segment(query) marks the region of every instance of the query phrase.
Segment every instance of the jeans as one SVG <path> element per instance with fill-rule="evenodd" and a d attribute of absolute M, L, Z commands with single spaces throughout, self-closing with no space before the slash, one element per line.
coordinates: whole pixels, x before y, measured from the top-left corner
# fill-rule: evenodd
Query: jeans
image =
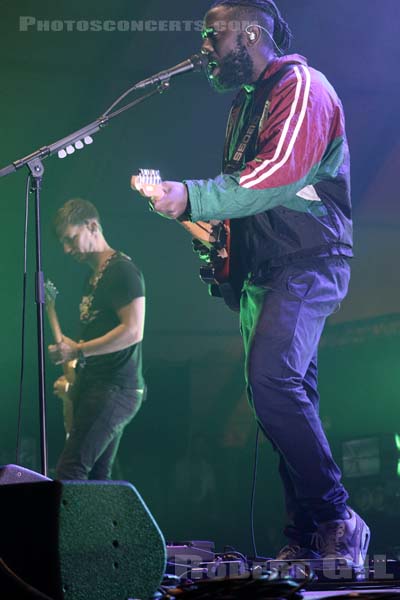
<path fill-rule="evenodd" d="M 288 266 L 272 268 L 261 283 L 246 282 L 242 291 L 241 306 L 241 328 L 245 351 L 245 371 L 248 395 L 259 425 L 280 455 L 280 475 L 283 483 L 287 511 L 295 527 L 301 531 L 313 531 L 319 522 L 347 517 L 346 502 L 348 495 L 341 482 L 341 473 L 334 461 L 319 416 L 319 396 L 317 386 L 317 349 L 326 318 L 337 310 L 348 289 L 350 270 L 347 260 L 341 257 L 303 259 Z"/>
<path fill-rule="evenodd" d="M 108 383 L 97 381 L 93 382 L 85 381 L 77 381 L 74 397 L 74 416 L 72 430 L 67 440 L 57 465 L 57 479 L 85 480 L 89 479 L 110 479 L 113 464 L 125 426 L 130 422 L 140 408 L 143 398 L 143 390 L 131 389 Z"/>

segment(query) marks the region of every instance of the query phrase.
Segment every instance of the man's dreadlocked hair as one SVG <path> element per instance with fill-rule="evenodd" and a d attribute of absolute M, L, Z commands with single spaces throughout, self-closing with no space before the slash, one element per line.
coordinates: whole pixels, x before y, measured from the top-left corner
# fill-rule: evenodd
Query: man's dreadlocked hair
<path fill-rule="evenodd" d="M 217 0 L 211 4 L 211 8 L 222 5 L 239 9 L 239 14 L 243 12 L 248 19 L 250 17 L 256 20 L 262 12 L 272 18 L 274 23 L 273 35 L 273 39 L 275 43 L 284 55 L 290 47 L 292 38 L 292 33 L 287 22 L 283 18 L 278 8 L 273 0 Z"/>

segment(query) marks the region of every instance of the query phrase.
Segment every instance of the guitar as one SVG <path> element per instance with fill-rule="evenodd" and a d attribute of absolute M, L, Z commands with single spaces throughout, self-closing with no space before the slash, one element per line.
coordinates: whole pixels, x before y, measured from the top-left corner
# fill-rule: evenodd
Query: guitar
<path fill-rule="evenodd" d="M 211 295 L 223 298 L 228 307 L 235 311 L 239 311 L 240 301 L 240 293 L 242 280 L 233 276 L 231 272 L 231 229 L 229 220 L 222 220 L 200 221 L 194 222 L 183 220 L 177 222 L 199 242 L 204 246 L 207 257 L 207 264 L 200 267 L 200 277 L 203 282 L 209 285 Z M 149 199 L 150 208 L 154 209 L 150 198 L 159 199 L 165 194 L 162 188 L 162 180 L 158 170 L 148 169 L 140 169 L 139 175 L 131 177 L 131 187 Z"/>
<path fill-rule="evenodd" d="M 56 395 L 61 398 L 63 405 L 63 416 L 65 432 L 68 438 L 72 428 L 73 416 L 73 404 L 69 392 L 70 387 L 73 385 L 75 378 L 75 369 L 77 361 L 73 360 L 63 364 L 63 375 L 56 380 L 54 387 Z M 58 290 L 50 280 L 45 281 L 45 290 L 46 310 L 50 327 L 52 332 L 53 337 L 56 344 L 62 342 L 62 333 L 55 307 L 55 301 L 58 294 Z"/>

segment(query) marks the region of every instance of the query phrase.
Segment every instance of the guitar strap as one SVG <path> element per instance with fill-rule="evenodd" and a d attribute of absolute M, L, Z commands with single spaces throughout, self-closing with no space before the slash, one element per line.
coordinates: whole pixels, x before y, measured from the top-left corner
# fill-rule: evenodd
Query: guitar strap
<path fill-rule="evenodd" d="M 223 172 L 229 174 L 242 170 L 245 163 L 256 156 L 258 135 L 268 118 L 270 105 L 269 96 L 273 89 L 286 73 L 292 69 L 294 63 L 287 63 L 271 77 L 257 84 L 257 97 L 249 98 L 248 93 L 244 89 L 237 97 L 232 107 L 228 124 L 224 151 Z M 240 219 L 232 219 L 229 224 L 230 236 L 230 242 L 228 270 L 229 274 L 227 281 L 221 284 L 210 286 L 210 293 L 214 296 L 222 296 L 226 304 L 234 311 L 240 311 L 240 297 L 243 280 L 247 274 L 246 263 L 246 258 L 240 250 Z M 245 128 L 244 134 L 239 136 L 239 140 L 234 147 L 234 151 L 231 151 L 232 141 L 238 127 Z M 253 101 L 249 117 L 242 115 L 248 100 Z M 240 124 L 241 117 L 245 118 L 245 122 Z M 247 119 L 248 125 L 244 125 Z"/>
<path fill-rule="evenodd" d="M 229 132 L 225 147 L 223 172 L 227 174 L 233 173 L 241 170 L 246 159 L 246 155 L 249 150 L 253 149 L 255 154 L 258 134 L 261 128 L 265 123 L 268 117 L 269 103 L 268 97 L 275 86 L 282 79 L 285 74 L 291 70 L 294 63 L 287 63 L 278 71 L 272 76 L 260 84 L 263 88 L 259 95 L 260 100 L 253 109 L 254 113 L 250 120 L 245 132 L 237 144 L 234 152 L 232 154 L 229 150 L 234 128 L 233 123 L 228 129 Z M 238 118 L 245 101 L 243 98 L 242 102 L 235 103 L 232 109 L 231 118 L 234 119 L 234 115 Z M 228 153 L 233 157 L 228 160 Z"/>

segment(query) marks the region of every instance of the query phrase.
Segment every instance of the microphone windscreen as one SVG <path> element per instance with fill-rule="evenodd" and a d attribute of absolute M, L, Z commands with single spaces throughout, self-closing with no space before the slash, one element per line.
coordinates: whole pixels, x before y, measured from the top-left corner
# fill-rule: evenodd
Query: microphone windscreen
<path fill-rule="evenodd" d="M 190 60 L 193 65 L 194 72 L 195 71 L 199 71 L 205 68 L 208 62 L 206 56 L 203 54 L 196 54 L 192 56 L 191 55 Z"/>

